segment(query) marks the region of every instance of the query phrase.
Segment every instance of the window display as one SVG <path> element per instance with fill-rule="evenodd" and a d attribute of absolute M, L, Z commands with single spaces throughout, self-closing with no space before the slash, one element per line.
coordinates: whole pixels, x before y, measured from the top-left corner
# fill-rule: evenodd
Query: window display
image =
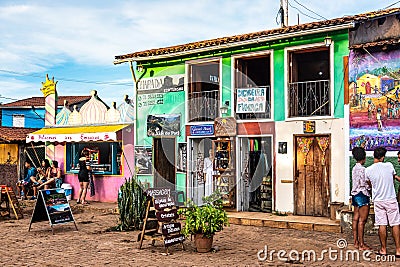
<path fill-rule="evenodd" d="M 94 174 L 109 174 L 118 175 L 122 174 L 121 161 L 121 157 L 122 151 L 120 142 L 104 142 L 88 143 L 71 143 L 67 144 L 66 160 L 66 164 L 67 172 L 72 172 L 74 173 L 79 171 L 79 166 L 78 164 L 79 156 L 83 150 L 89 151 L 90 159 L 90 163 L 92 167 Z"/>

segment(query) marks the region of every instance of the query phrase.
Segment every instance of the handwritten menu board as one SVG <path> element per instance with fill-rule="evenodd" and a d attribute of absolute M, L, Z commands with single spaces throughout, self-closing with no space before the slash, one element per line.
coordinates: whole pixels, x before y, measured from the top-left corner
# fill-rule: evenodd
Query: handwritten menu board
<path fill-rule="evenodd" d="M 181 244 L 183 249 L 185 249 L 183 243 L 185 238 L 181 233 L 181 223 L 176 221 L 179 217 L 175 201 L 171 196 L 171 190 L 167 188 L 151 188 L 145 191 L 147 196 L 146 213 L 144 220 L 142 232 L 139 234 L 138 239 L 140 241 L 139 250 L 142 246 L 143 240 L 148 239 L 154 244 L 155 241 L 162 241 L 168 253 L 168 247 L 177 244 Z"/>

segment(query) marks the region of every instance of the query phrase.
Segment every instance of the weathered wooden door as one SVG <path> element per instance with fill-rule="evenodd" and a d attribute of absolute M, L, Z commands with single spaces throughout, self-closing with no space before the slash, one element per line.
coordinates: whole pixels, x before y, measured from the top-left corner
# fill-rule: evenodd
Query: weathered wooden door
<path fill-rule="evenodd" d="M 176 179 L 175 148 L 175 138 L 153 138 L 153 144 L 154 152 L 153 150 L 154 160 L 154 186 L 157 187 L 170 188 L 171 190 L 175 190 Z"/>
<path fill-rule="evenodd" d="M 303 135 L 301 136 L 295 136 L 295 165 L 294 194 L 295 214 L 297 215 L 320 216 L 329 217 L 328 207 L 330 196 L 330 135 L 317 136 Z"/>

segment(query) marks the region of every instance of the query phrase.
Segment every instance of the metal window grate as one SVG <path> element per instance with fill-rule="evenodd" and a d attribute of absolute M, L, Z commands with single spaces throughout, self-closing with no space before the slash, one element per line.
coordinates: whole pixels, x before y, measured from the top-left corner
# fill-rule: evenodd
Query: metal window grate
<path fill-rule="evenodd" d="M 331 115 L 330 102 L 330 80 L 319 80 L 315 81 L 298 82 L 289 83 L 289 117 L 296 117 L 319 116 L 327 116 Z"/>
<path fill-rule="evenodd" d="M 219 90 L 212 90 L 214 91 L 209 91 L 195 92 L 189 93 L 189 101 L 188 105 L 189 111 L 189 121 L 194 122 L 213 121 L 218 115 L 218 110 Z"/>

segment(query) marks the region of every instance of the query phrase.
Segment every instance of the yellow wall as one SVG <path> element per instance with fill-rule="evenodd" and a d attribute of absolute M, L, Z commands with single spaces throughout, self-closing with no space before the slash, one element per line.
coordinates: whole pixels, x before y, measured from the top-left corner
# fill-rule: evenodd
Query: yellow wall
<path fill-rule="evenodd" d="M 367 94 L 366 93 L 365 85 L 368 81 L 370 83 L 371 87 L 371 93 L 374 93 L 374 88 L 376 84 L 377 87 L 379 91 L 380 89 L 380 78 L 374 75 L 370 74 L 366 74 L 362 76 L 357 80 L 357 87 L 358 85 L 357 93 Z"/>
<path fill-rule="evenodd" d="M 18 160 L 18 145 L 16 144 L 0 144 L 0 163 L 8 163 L 17 164 Z"/>

